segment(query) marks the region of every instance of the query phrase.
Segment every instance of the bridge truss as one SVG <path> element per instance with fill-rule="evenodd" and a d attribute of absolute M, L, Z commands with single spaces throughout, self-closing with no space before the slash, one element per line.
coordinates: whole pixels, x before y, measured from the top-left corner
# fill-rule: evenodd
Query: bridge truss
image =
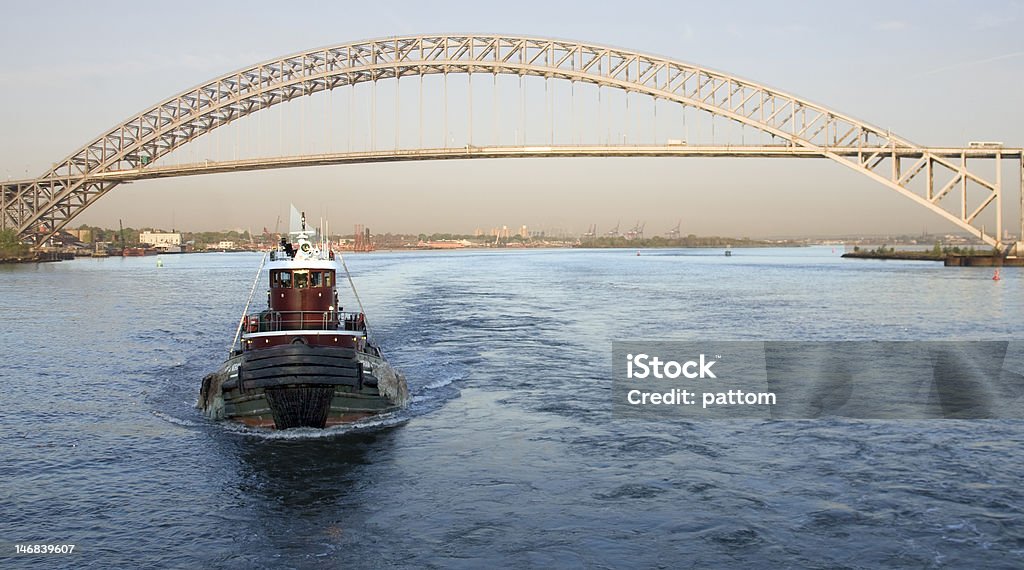
<path fill-rule="evenodd" d="M 105 132 L 35 179 L 4 182 L 0 196 L 0 228 L 11 228 L 41 244 L 91 204 L 122 182 L 156 177 L 315 164 L 456 158 L 475 158 L 569 156 L 748 156 L 821 157 L 831 159 L 913 200 L 989 244 L 1002 247 L 1003 203 L 1002 163 L 1004 159 L 1018 159 L 1022 201 L 1022 236 L 1024 232 L 1024 159 L 1020 148 L 931 148 L 919 146 L 889 132 L 786 93 L 733 76 L 686 63 L 610 47 L 541 38 L 487 35 L 422 35 L 363 41 L 316 49 L 262 63 L 217 78 L 165 100 Z M 749 147 L 642 147 L 634 146 L 536 147 L 516 146 L 378 151 L 197 164 L 171 167 L 160 166 L 161 158 L 217 128 L 280 103 L 341 87 L 382 80 L 436 74 L 508 74 L 587 83 L 637 93 L 697 109 L 767 133 L 777 144 Z M 987 231 L 980 220 L 994 218 L 994 227 Z"/>

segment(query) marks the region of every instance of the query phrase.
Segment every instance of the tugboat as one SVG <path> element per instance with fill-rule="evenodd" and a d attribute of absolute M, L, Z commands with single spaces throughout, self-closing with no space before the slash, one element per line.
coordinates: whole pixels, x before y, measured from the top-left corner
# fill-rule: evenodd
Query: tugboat
<path fill-rule="evenodd" d="M 352 282 L 340 253 L 336 255 L 325 241 L 315 242 L 315 232 L 307 228 L 303 212 L 297 230 L 289 233 L 294 242 L 282 237 L 280 245 L 265 255 L 231 347 L 229 356 L 219 370 L 204 377 L 197 406 L 211 418 L 231 420 L 252 427 L 283 429 L 303 427 L 322 428 L 348 423 L 401 408 L 408 402 L 408 390 L 404 376 L 388 364 L 378 347 L 371 342 L 364 312 L 345 312 L 340 304 L 337 288 L 338 277 L 343 274 Z M 267 309 L 249 314 L 249 307 L 265 266 L 269 281 Z M 352 291 L 356 302 L 362 307 L 353 284 Z M 293 206 L 293 220 L 299 217 Z"/>

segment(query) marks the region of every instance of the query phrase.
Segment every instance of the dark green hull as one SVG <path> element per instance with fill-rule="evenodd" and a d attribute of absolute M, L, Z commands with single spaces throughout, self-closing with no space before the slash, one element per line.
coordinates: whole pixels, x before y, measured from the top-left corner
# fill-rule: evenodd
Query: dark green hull
<path fill-rule="evenodd" d="M 282 429 L 301 427 L 322 428 L 351 422 L 397 409 L 405 405 L 408 395 L 405 379 L 380 357 L 346 348 L 308 346 L 303 344 L 293 344 L 239 353 L 230 357 L 218 371 L 204 378 L 198 405 L 210 418 L 235 421 L 249 426 Z"/>

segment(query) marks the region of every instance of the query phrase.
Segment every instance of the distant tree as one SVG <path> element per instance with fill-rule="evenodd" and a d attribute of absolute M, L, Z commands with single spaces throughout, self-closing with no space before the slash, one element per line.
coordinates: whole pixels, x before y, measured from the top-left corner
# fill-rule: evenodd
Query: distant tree
<path fill-rule="evenodd" d="M 12 229 L 0 230 L 0 257 L 22 257 L 28 254 L 29 250 L 29 246 L 21 244 L 17 232 Z"/>
<path fill-rule="evenodd" d="M 0 232 L 0 247 L 7 247 L 19 245 L 20 241 L 18 240 L 17 233 L 12 229 L 5 229 Z"/>
<path fill-rule="evenodd" d="M 932 255 L 936 257 L 941 257 L 943 252 L 940 242 L 936 241 L 932 250 Z"/>

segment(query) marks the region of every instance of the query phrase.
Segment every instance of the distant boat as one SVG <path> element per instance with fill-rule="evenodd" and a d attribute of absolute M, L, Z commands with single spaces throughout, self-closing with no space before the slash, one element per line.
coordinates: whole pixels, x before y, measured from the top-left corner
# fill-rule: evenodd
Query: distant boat
<path fill-rule="evenodd" d="M 731 256 L 732 254 L 731 249 L 731 245 L 727 245 L 727 247 L 725 251 L 725 256 Z"/>
<path fill-rule="evenodd" d="M 124 256 L 138 256 L 155 255 L 157 251 L 141 247 L 124 247 L 122 254 Z"/>

